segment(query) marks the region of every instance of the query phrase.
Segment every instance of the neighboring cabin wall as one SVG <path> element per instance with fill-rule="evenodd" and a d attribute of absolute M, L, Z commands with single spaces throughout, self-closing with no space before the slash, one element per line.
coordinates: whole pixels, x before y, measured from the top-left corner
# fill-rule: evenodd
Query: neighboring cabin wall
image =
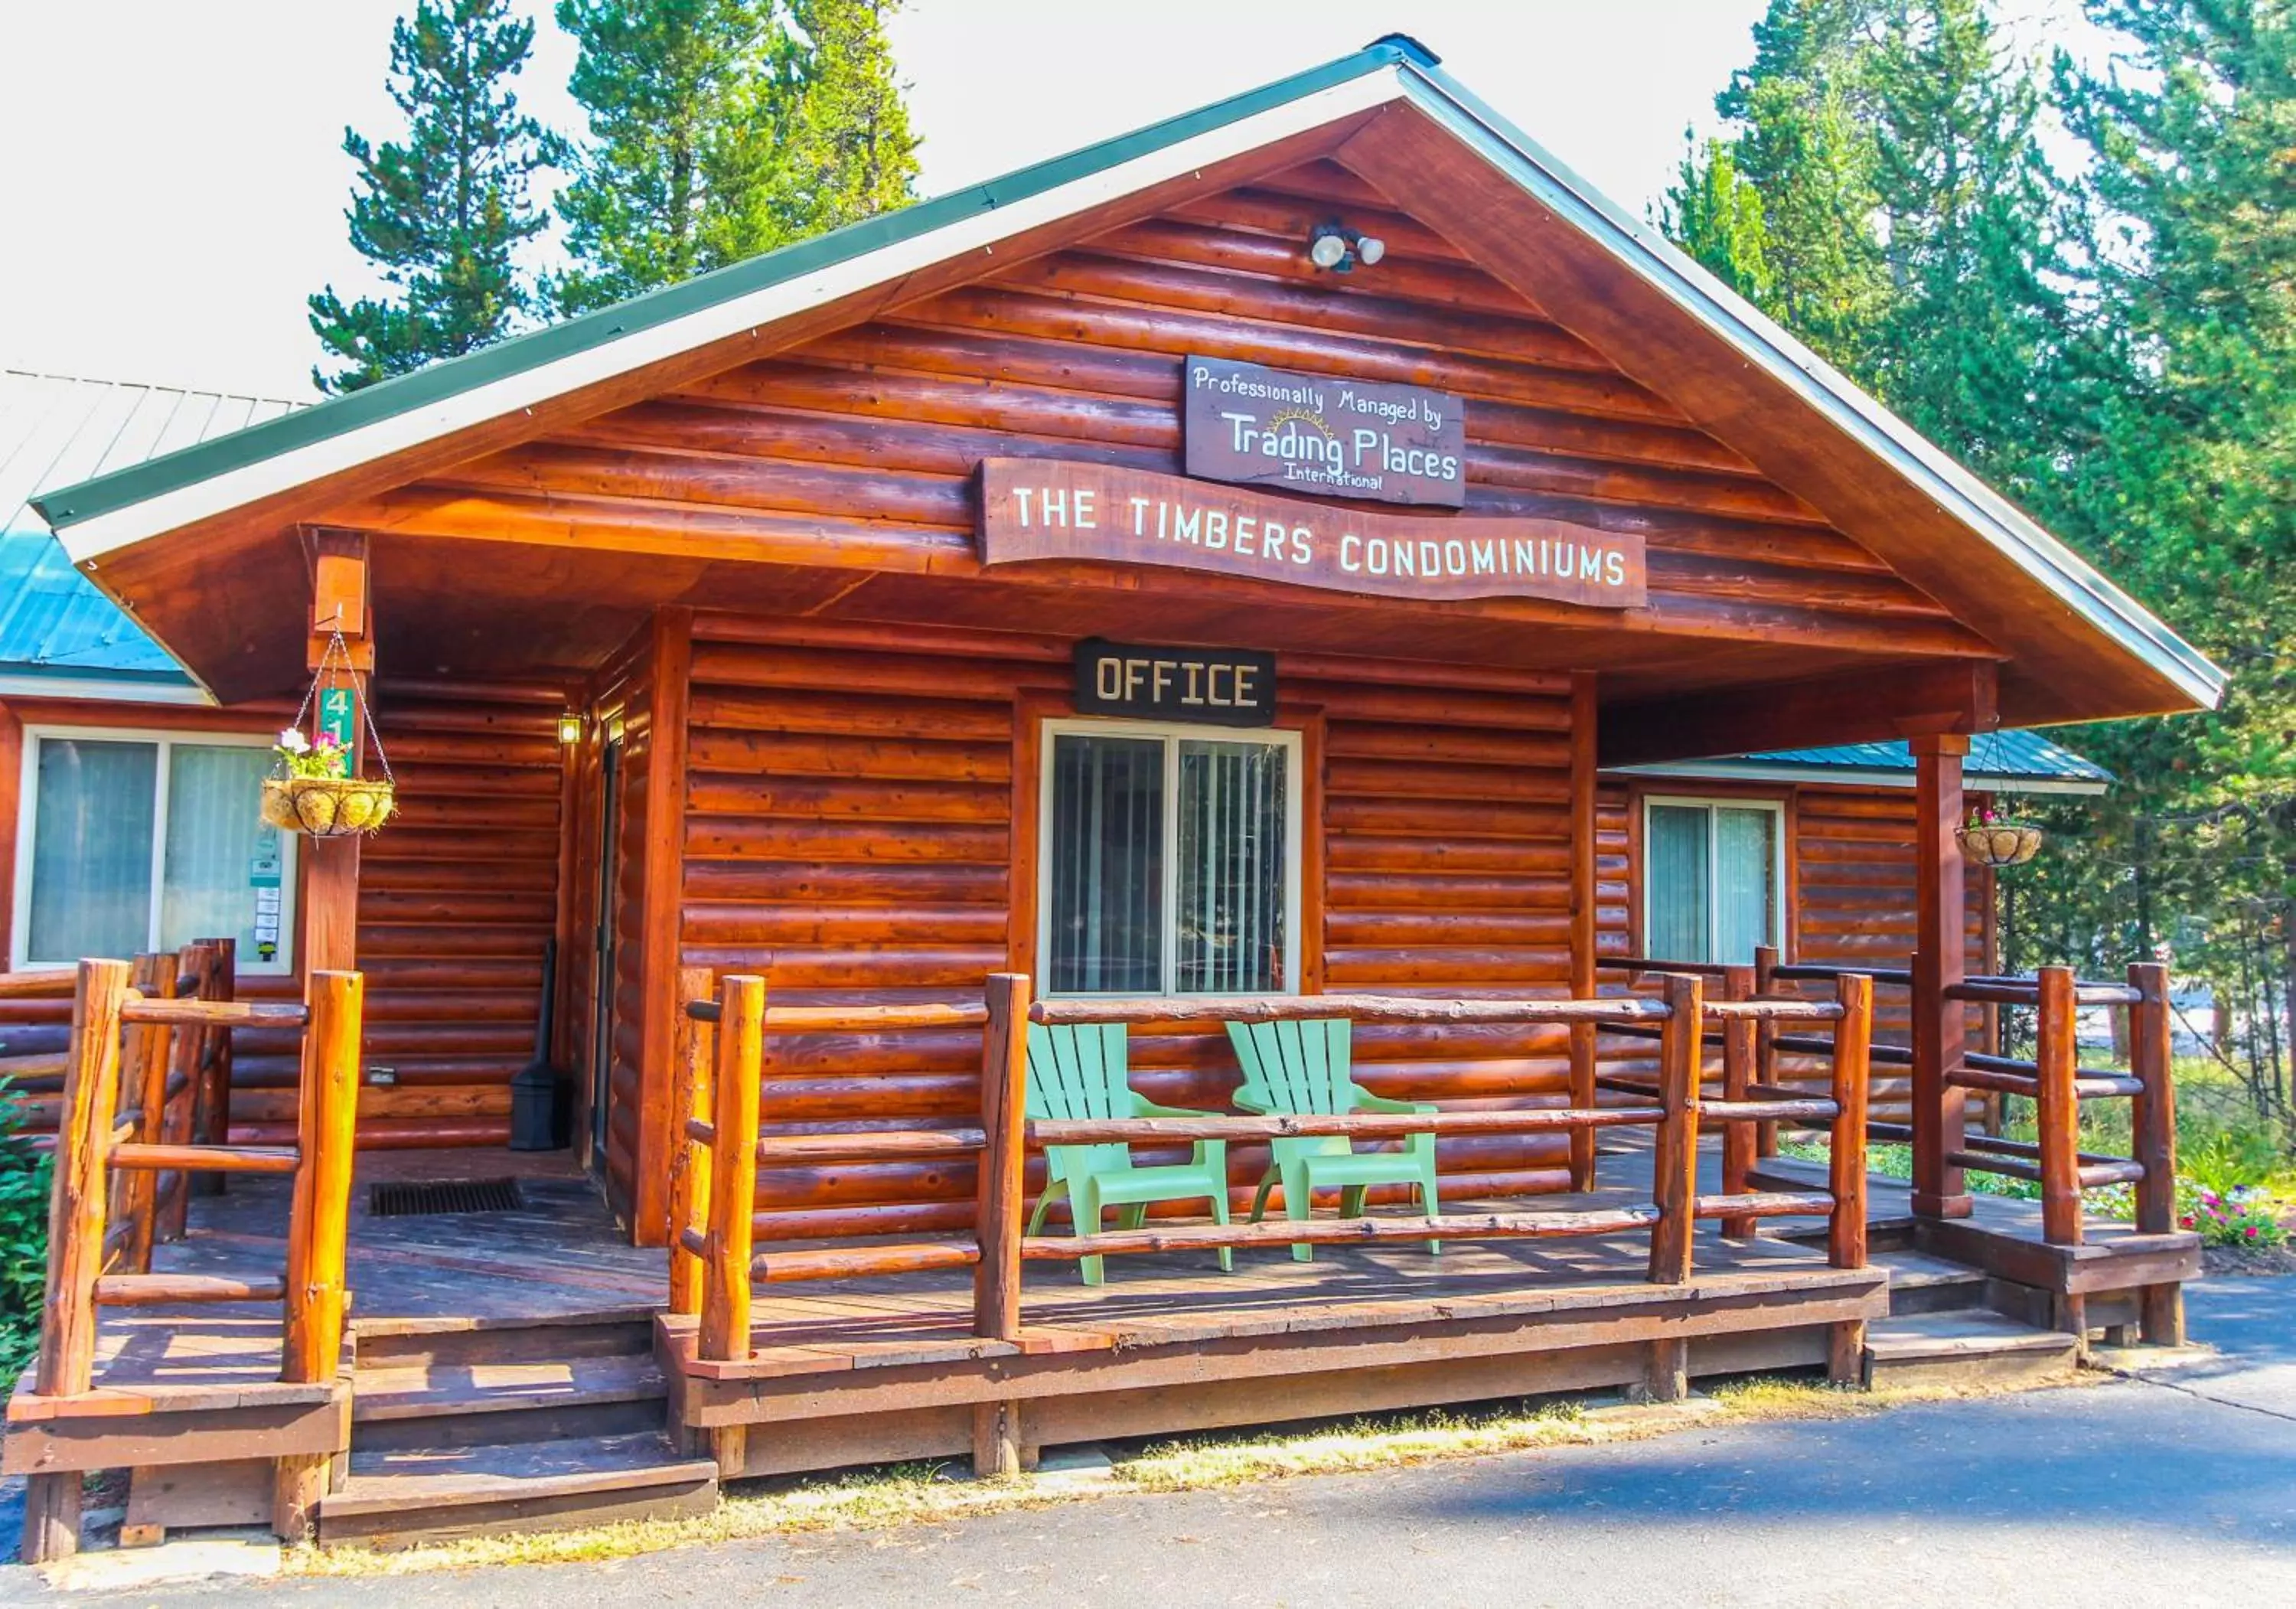
<path fill-rule="evenodd" d="M 1654 779 L 1632 785 L 1608 779 L 1600 793 L 1605 826 L 1631 839 L 1634 932 L 1640 935 L 1644 884 L 1639 857 L 1641 800 L 1648 792 L 1697 798 L 1773 800 L 1785 804 L 1787 960 L 1819 965 L 1902 969 L 1909 965 L 1916 923 L 1915 850 L 1917 833 L 1915 796 L 1911 788 L 1727 785 L 1697 778 Z M 1968 967 L 1974 973 L 1993 968 L 1993 874 L 1972 866 L 1967 884 Z M 1909 996 L 1902 987 L 1882 986 L 1875 990 L 1874 1040 L 1900 1047 L 1910 1043 Z M 1905 1069 L 1875 1065 L 1873 1091 L 1875 1117 L 1905 1121 L 1907 1085 Z M 1646 1065 L 1649 1052 L 1607 1041 L 1606 1059 Z M 1982 1031 L 1982 1012 L 1971 1008 L 1972 1036 Z"/>
<path fill-rule="evenodd" d="M 358 1135 L 362 1147 L 504 1144 L 508 1137 L 509 1078 L 531 1057 L 539 1006 L 543 947 L 556 927 L 562 759 L 555 727 L 563 696 L 551 690 L 460 687 L 383 682 L 377 702 L 378 728 L 400 784 L 398 810 L 387 828 L 362 844 L 357 956 L 368 981 L 364 1061 L 369 1075 L 390 1068 L 397 1083 L 362 1088 Z M 234 1035 L 233 1132 L 242 1141 L 285 1142 L 296 1135 L 299 1035 L 244 1028 Z M 172 732 L 272 733 L 295 716 L 291 706 L 227 708 L 50 702 L 19 710 L 26 721 Z M 0 1006 L 0 1046 L 10 1053 L 61 1047 L 68 1033 L 68 1015 Z M 294 999 L 300 989 L 291 977 L 242 976 L 241 997 Z M 12 863 L 15 840 L 12 804 L 0 844 Z"/>
<path fill-rule="evenodd" d="M 1009 966 L 1033 972 L 1033 749 L 1037 721 L 1068 712 L 1069 644 L 1058 639 L 860 628 L 703 615 L 694 628 L 680 961 L 766 974 L 773 999 L 795 1003 L 977 998 L 985 974 Z M 1306 727 L 1308 783 L 1302 966 L 1309 989 L 1561 995 L 1568 985 L 1568 678 L 1521 675 L 1462 686 L 1431 685 L 1431 668 L 1286 658 L 1283 724 Z M 957 1125 L 977 1121 L 980 1035 L 964 1031 L 769 1037 L 762 1110 L 768 1135 L 865 1126 Z M 1565 1094 L 1568 1042 L 1554 1029 L 1397 1027 L 1358 1029 L 1356 1065 L 1376 1093 L 1461 1106 Z M 759 1179 L 760 1219 L 776 1235 L 829 1235 L 959 1227 L 971 1220 L 971 1167 L 937 1162 L 767 1170 Z M 1135 1034 L 1136 1087 L 1159 1102 L 1226 1108 L 1240 1075 L 1224 1036 L 1217 1031 Z M 1444 1189 L 1458 1197 L 1564 1188 L 1564 1147 L 1546 1137 L 1486 1137 L 1444 1143 Z M 1623 927 L 1622 845 L 1609 834 L 1606 919 Z M 1231 1147 L 1232 1185 L 1246 1193 L 1266 1165 L 1262 1149 Z"/>

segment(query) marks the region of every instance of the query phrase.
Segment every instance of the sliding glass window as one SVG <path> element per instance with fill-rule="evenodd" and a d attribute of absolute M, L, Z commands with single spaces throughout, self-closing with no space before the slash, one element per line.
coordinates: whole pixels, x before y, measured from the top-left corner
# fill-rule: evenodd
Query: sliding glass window
<path fill-rule="evenodd" d="M 1645 800 L 1643 842 L 1644 898 L 1643 952 L 1654 959 L 1751 965 L 1757 947 L 1781 943 L 1783 892 L 1782 806 L 1770 802 L 1652 798 Z"/>
<path fill-rule="evenodd" d="M 1289 989 L 1298 978 L 1299 741 L 1296 733 L 1243 737 L 1202 728 L 1081 721 L 1047 724 L 1039 898 L 1040 953 L 1047 989 L 1054 993 L 1231 994 Z"/>

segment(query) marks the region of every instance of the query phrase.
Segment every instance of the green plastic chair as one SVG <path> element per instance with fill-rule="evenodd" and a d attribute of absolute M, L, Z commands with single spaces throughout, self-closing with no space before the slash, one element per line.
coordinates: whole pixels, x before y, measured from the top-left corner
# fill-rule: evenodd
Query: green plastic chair
<path fill-rule="evenodd" d="M 1357 1085 L 1351 1079 L 1351 1023 L 1344 1019 L 1244 1024 L 1232 1022 L 1226 1026 L 1245 1076 L 1234 1099 L 1238 1108 L 1264 1114 L 1419 1113 L 1437 1111 L 1433 1105 L 1382 1098 Z M 1261 1220 L 1271 1188 L 1282 1184 L 1286 1216 L 1294 1220 L 1309 1219 L 1314 1189 L 1339 1187 L 1342 1217 L 1361 1217 L 1367 1186 L 1398 1182 L 1414 1186 L 1429 1218 L 1439 1215 L 1434 1135 L 1406 1136 L 1402 1150 L 1357 1151 L 1345 1136 L 1272 1139 L 1273 1162 L 1255 1194 L 1250 1220 Z M 1293 1244 L 1294 1260 L 1312 1260 L 1312 1244 Z M 1430 1252 L 1440 1252 L 1440 1241 L 1429 1241 Z"/>
<path fill-rule="evenodd" d="M 1128 1145 L 1046 1145 L 1049 1182 L 1026 1227 L 1035 1236 L 1054 1203 L 1066 1200 L 1077 1234 L 1098 1233 L 1105 1208 L 1118 1207 L 1119 1228 L 1139 1228 L 1150 1203 L 1208 1198 L 1216 1222 L 1229 1223 L 1226 1141 L 1216 1139 L 1195 1141 L 1189 1163 L 1144 1167 L 1134 1163 Z M 1124 1024 L 1030 1025 L 1028 1030 L 1029 1070 L 1024 1109 L 1030 1119 L 1104 1120 L 1142 1117 L 1200 1117 L 1218 1114 L 1156 1104 L 1129 1087 L 1128 1032 Z M 1084 1284 L 1103 1284 L 1103 1257 L 1079 1259 Z M 1233 1251 L 1221 1247 L 1218 1259 L 1223 1270 L 1233 1271 Z"/>

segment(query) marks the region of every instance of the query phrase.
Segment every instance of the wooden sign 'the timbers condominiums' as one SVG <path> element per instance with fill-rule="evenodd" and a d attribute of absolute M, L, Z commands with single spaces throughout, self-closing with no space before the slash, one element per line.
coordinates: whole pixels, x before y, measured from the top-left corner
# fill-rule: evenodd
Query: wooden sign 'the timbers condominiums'
<path fill-rule="evenodd" d="M 1643 538 L 1557 520 L 1392 514 L 1345 509 L 1103 464 L 1063 461 L 991 458 L 981 463 L 982 562 L 988 566 L 1051 559 L 1153 564 L 1348 592 L 1426 601 L 1520 596 L 1609 608 L 1642 607 L 1647 601 Z"/>

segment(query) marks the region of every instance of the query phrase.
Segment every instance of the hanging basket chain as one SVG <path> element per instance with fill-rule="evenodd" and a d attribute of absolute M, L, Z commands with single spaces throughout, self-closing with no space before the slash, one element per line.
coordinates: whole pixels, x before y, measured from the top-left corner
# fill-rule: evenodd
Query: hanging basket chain
<path fill-rule="evenodd" d="M 377 727 L 373 720 L 366 686 L 351 661 L 341 628 L 338 626 L 331 630 L 329 639 L 299 707 L 294 723 L 298 729 L 302 728 L 315 700 L 331 669 L 339 669 L 349 679 L 364 727 L 377 763 L 381 766 L 385 781 L 396 782 Z"/>

